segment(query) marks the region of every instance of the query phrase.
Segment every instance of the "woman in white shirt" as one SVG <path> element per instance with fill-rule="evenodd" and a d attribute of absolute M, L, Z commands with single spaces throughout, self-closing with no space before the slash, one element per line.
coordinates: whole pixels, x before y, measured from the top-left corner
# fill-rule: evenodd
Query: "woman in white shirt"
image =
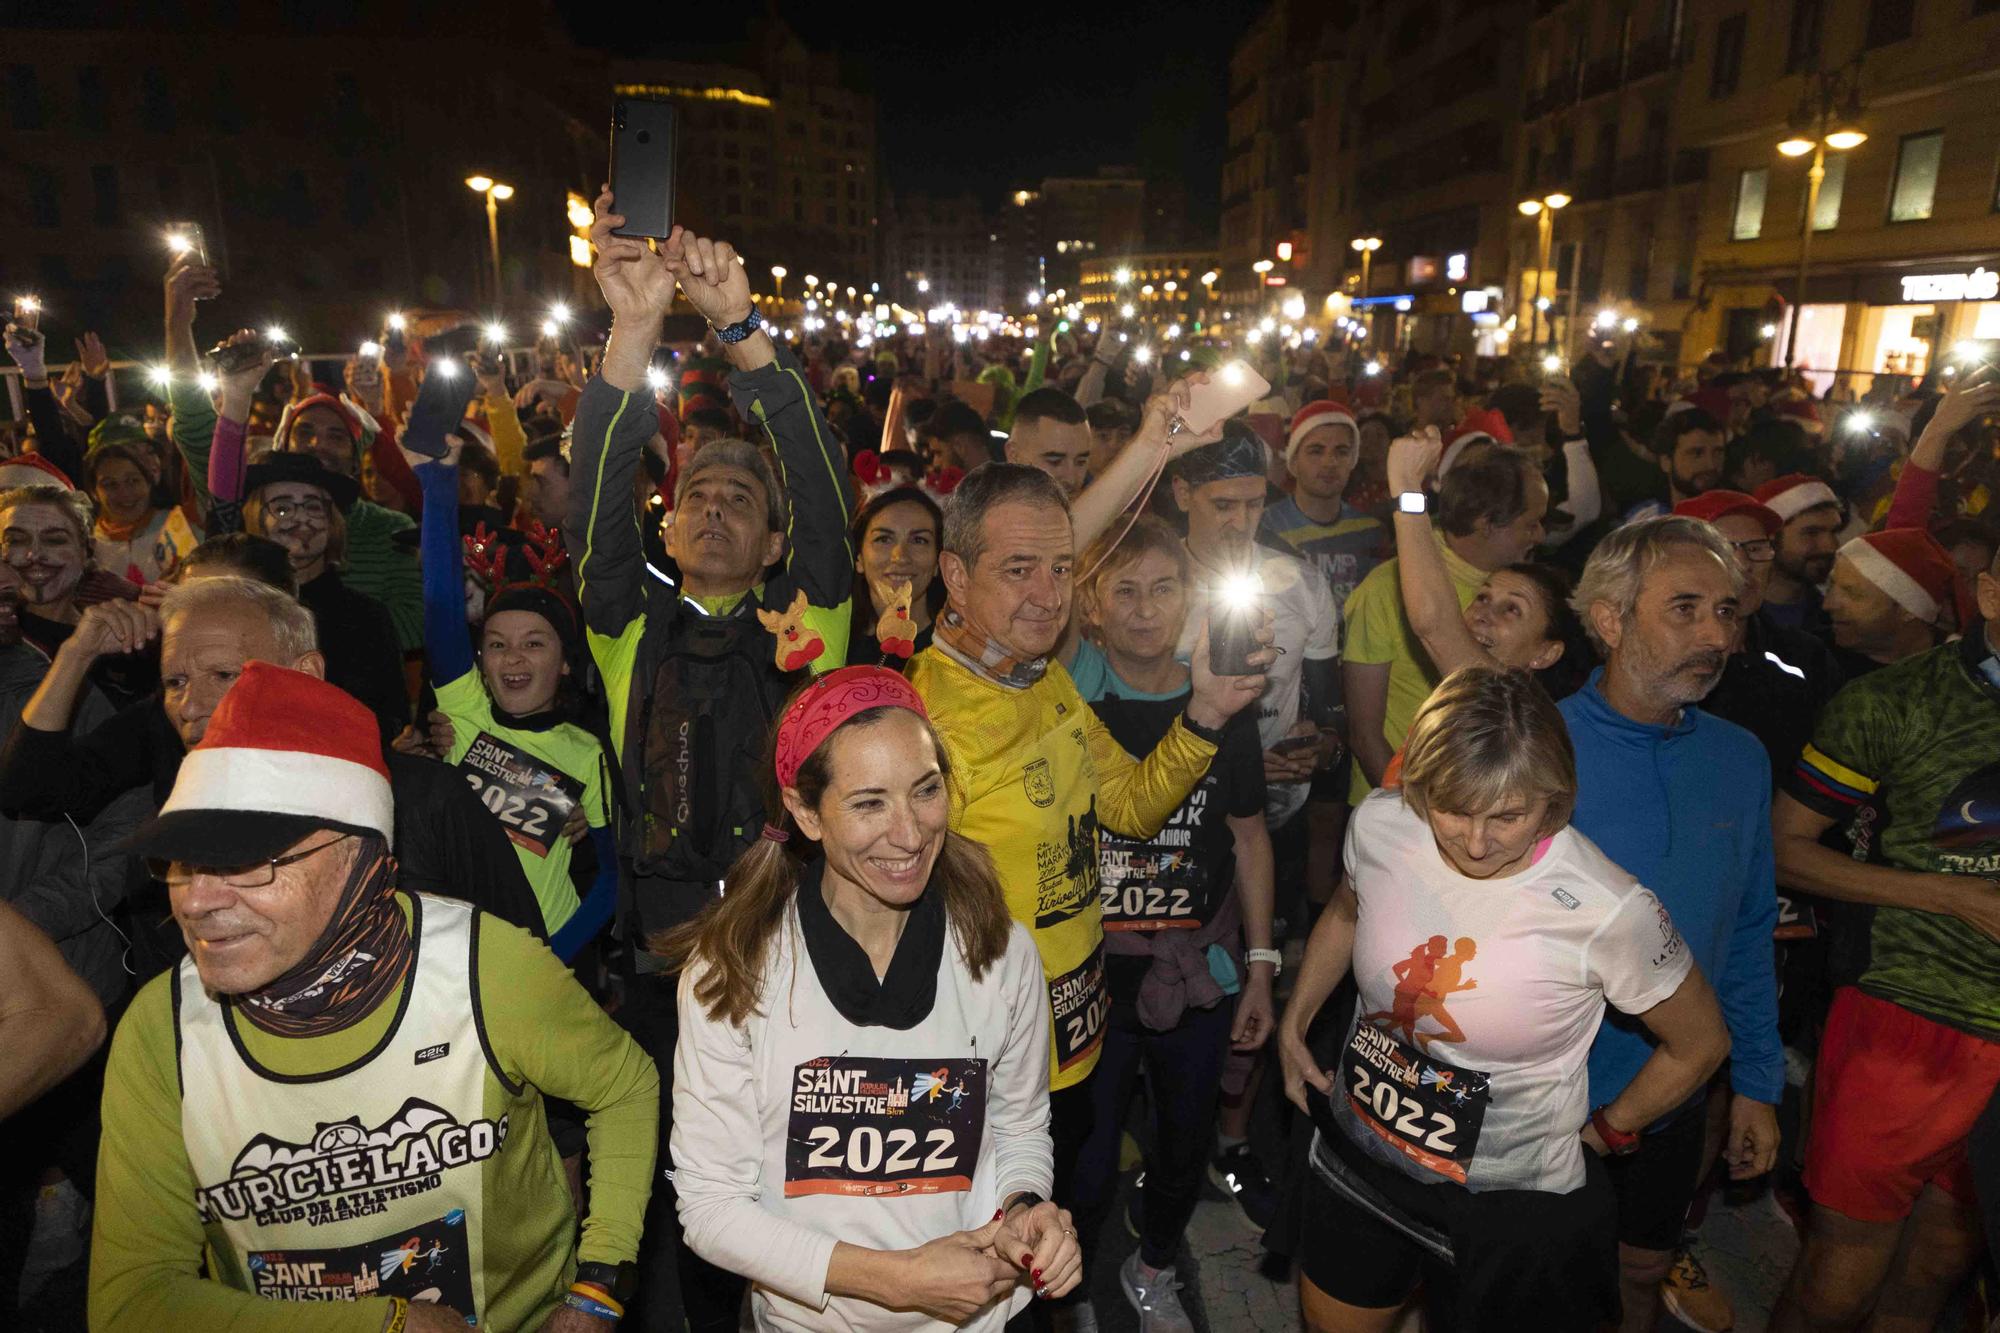
<path fill-rule="evenodd" d="M 1470 667 L 1448 677 L 1419 711 L 1404 752 L 1401 789 L 1376 790 L 1355 811 L 1346 836 L 1346 879 L 1315 929 L 1278 1034 L 1288 1096 L 1317 1120 L 1304 1235 L 1340 1239 L 1301 1254 L 1301 1300 L 1312 1327 L 1344 1333 L 1388 1329 L 1421 1284 L 1432 1329 L 1532 1326 L 1544 1330 L 1591 1329 L 1619 1315 L 1613 1199 L 1599 1155 L 1637 1147 L 1639 1130 L 1686 1100 L 1720 1064 L 1729 1042 L 1716 1000 L 1660 902 L 1567 824 L 1577 781 L 1566 725 L 1545 692 L 1523 672 Z M 1616 1099 L 1592 1112 L 1585 1064 L 1606 1004 L 1642 1022 L 1659 1042 L 1646 1067 Z M 1360 998 L 1333 1069 L 1323 1069 L 1306 1044 L 1306 1028 L 1351 965 Z"/>
<path fill-rule="evenodd" d="M 722 898 L 656 946 L 683 963 L 671 1141 L 678 1207 L 687 1243 L 706 1260 L 749 1278 L 759 1329 L 915 1330 L 947 1323 L 994 1331 L 1036 1295 L 1061 1296 L 1078 1282 L 1081 1256 L 1070 1215 L 1044 1200 L 1053 1182 L 1047 1087 L 1047 994 L 1033 940 L 1008 918 L 986 852 L 948 830 L 948 761 L 916 693 L 896 672 L 858 665 L 826 673 L 794 696 L 775 730 L 773 767 L 783 809 L 733 868 Z"/>

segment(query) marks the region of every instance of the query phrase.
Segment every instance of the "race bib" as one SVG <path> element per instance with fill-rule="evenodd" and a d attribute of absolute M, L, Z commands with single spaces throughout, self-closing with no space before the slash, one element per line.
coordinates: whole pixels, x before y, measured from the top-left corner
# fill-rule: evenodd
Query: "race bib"
<path fill-rule="evenodd" d="M 1209 873 L 1190 848 L 1173 848 L 1103 836 L 1100 857 L 1100 900 L 1104 931 L 1195 930 L 1205 923 L 1204 890 Z"/>
<path fill-rule="evenodd" d="M 891 1196 L 968 1191 L 982 1144 L 986 1104 L 987 1061 L 980 1059 L 900 1059 L 844 1056 L 818 1057 L 795 1068 L 788 1132 L 784 1194 L 788 1197 L 818 1194 Z"/>
<path fill-rule="evenodd" d="M 336 1248 L 252 1251 L 246 1260 L 254 1293 L 263 1299 L 290 1301 L 349 1302 L 375 1297 L 396 1297 L 448 1306 L 476 1321 L 464 1211 L 455 1208 L 440 1219 L 369 1242 Z"/>
<path fill-rule="evenodd" d="M 1357 1023 L 1342 1058 L 1340 1078 L 1354 1116 L 1389 1145 L 1429 1170 L 1463 1185 L 1467 1178 L 1467 1165 L 1474 1156 L 1491 1093 L 1488 1073 L 1460 1068 L 1424 1053 L 1366 1022 Z"/>
<path fill-rule="evenodd" d="M 1778 916 L 1772 937 L 1779 941 L 1815 938 L 1818 934 L 1816 911 L 1810 903 L 1796 899 L 1780 891 L 1777 895 Z"/>
<path fill-rule="evenodd" d="M 481 731 L 458 764 L 472 790 L 502 825 L 512 842 L 540 856 L 546 856 L 584 793 L 583 783 L 549 766 L 516 745 Z"/>
<path fill-rule="evenodd" d="M 1101 1043 L 1108 1004 L 1104 981 L 1103 950 L 1101 944 L 1081 965 L 1049 982 L 1057 1070 L 1066 1070 L 1091 1054 Z"/>

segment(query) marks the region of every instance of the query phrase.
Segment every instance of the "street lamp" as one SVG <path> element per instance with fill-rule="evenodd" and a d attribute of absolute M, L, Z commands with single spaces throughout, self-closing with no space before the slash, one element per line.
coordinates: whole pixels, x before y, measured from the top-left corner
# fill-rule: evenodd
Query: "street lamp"
<path fill-rule="evenodd" d="M 1530 336 L 1531 345 L 1540 343 L 1540 313 L 1548 308 L 1542 296 L 1542 277 L 1549 263 L 1554 218 L 1555 214 L 1571 202 L 1571 195 L 1556 190 L 1538 199 L 1524 199 L 1516 206 L 1522 215 L 1535 218 L 1538 226 L 1537 259 L 1535 274 Z"/>
<path fill-rule="evenodd" d="M 778 304 L 782 304 L 782 284 L 788 273 L 788 269 L 782 265 L 774 265 L 769 269 L 774 280 L 776 293 L 775 299 Z"/>
<path fill-rule="evenodd" d="M 497 308 L 502 302 L 502 276 L 498 227 L 498 203 L 510 199 L 515 188 L 485 175 L 474 175 L 466 178 L 465 184 L 475 192 L 485 196 L 485 208 L 489 231 L 489 243 L 493 276 L 493 303 Z"/>
<path fill-rule="evenodd" d="M 1350 243 L 1351 248 L 1360 254 L 1362 267 L 1361 292 L 1363 299 L 1367 298 L 1370 292 L 1371 278 L 1372 256 L 1382 245 L 1382 239 L 1373 235 L 1354 238 Z"/>
<path fill-rule="evenodd" d="M 1818 198 L 1825 176 L 1825 150 L 1846 151 L 1865 143 L 1867 135 L 1854 126 L 1862 113 L 1859 81 L 1860 55 L 1848 64 L 1830 71 L 1809 69 L 1801 99 L 1790 118 L 1791 134 L 1777 145 L 1778 151 L 1789 158 L 1813 154 L 1807 174 L 1807 196 L 1801 228 L 1797 283 L 1789 314 L 1785 367 L 1789 370 L 1798 363 L 1798 345 Z"/>

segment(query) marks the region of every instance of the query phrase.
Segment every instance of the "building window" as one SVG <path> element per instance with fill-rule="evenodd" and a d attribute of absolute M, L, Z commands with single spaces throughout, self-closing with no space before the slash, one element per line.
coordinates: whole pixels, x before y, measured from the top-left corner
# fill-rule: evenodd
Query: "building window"
<path fill-rule="evenodd" d="M 1814 231 L 1829 231 L 1835 229 L 1839 218 L 1847 160 L 1844 154 L 1829 155 L 1825 162 L 1825 173 L 1814 210 L 1813 227 Z"/>
<path fill-rule="evenodd" d="M 1716 29 L 1709 95 L 1712 100 L 1735 94 L 1739 84 L 1747 25 L 1747 15 L 1738 13 L 1720 21 Z"/>
<path fill-rule="evenodd" d="M 164 70 L 158 67 L 149 67 L 142 72 L 142 114 L 145 128 L 152 133 L 172 133 L 176 127 L 176 117 L 169 84 Z"/>
<path fill-rule="evenodd" d="M 27 166 L 25 170 L 28 211 L 34 226 L 45 228 L 56 228 L 61 222 L 59 195 L 55 175 L 50 169 L 40 166 Z"/>
<path fill-rule="evenodd" d="M 117 226 L 122 220 L 116 166 L 105 164 L 95 164 L 90 171 L 93 194 L 93 218 L 96 224 L 102 226 Z"/>
<path fill-rule="evenodd" d="M 1732 219 L 1731 238 L 1735 240 L 1754 240 L 1760 236 L 1769 179 L 1769 169 L 1765 166 L 1740 171 Z"/>
<path fill-rule="evenodd" d="M 10 118 L 15 128 L 21 130 L 38 130 L 44 128 L 45 121 L 36 69 L 32 65 L 16 65 L 8 66 L 7 91 Z"/>
<path fill-rule="evenodd" d="M 77 123 L 79 128 L 89 131 L 103 131 L 106 127 L 106 101 L 101 67 L 85 66 L 77 69 Z"/>
<path fill-rule="evenodd" d="M 1872 49 L 1907 39 L 1912 36 L 1915 0 L 1873 0 L 1870 9 L 1864 42 L 1865 48 Z"/>
<path fill-rule="evenodd" d="M 1899 147 L 1889 214 L 1891 223 L 1931 218 L 1941 157 L 1943 131 L 1933 131 L 1903 137 Z"/>
<path fill-rule="evenodd" d="M 1786 55 L 1785 72 L 1792 73 L 1816 64 L 1820 47 L 1824 13 L 1824 0 L 1793 0 L 1793 10 Z"/>

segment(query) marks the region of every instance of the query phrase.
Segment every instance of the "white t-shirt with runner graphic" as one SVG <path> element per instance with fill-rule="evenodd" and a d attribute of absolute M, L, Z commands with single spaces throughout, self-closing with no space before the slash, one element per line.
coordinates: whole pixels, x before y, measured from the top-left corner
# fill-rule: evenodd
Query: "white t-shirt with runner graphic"
<path fill-rule="evenodd" d="M 1477 880 L 1457 873 L 1438 850 L 1427 821 L 1404 804 L 1400 790 L 1377 790 L 1356 808 L 1347 833 L 1344 864 L 1359 905 L 1352 965 L 1360 994 L 1357 1017 L 1339 1054 L 1333 1119 L 1355 1144 L 1421 1182 L 1455 1181 L 1473 1190 L 1534 1189 L 1566 1194 L 1584 1183 L 1584 1148 L 1578 1135 L 1589 1114 L 1586 1060 L 1607 1002 L 1624 1013 L 1641 1014 L 1672 995 L 1693 967 L 1690 952 L 1661 903 L 1572 827 L 1558 832 L 1531 865 L 1506 879 Z"/>

